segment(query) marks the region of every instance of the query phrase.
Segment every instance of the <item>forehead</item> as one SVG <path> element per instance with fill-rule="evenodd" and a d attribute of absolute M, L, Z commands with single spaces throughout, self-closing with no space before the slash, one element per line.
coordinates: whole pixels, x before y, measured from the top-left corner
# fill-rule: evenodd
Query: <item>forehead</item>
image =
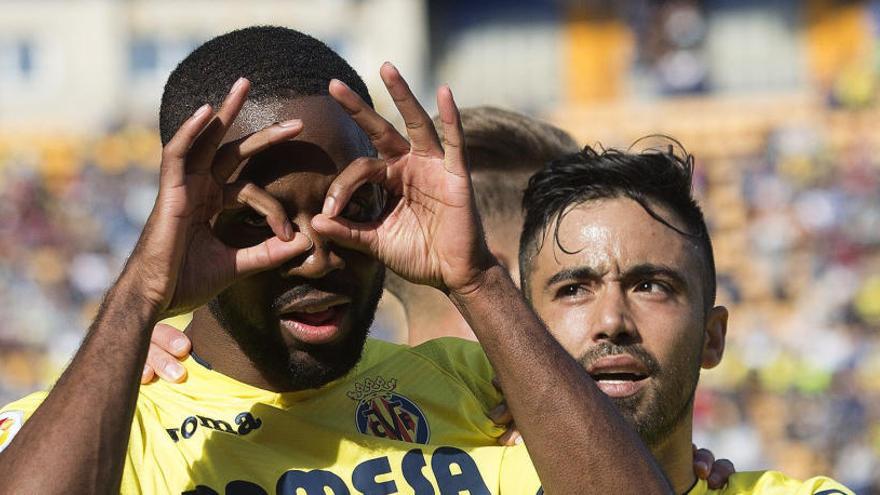
<path fill-rule="evenodd" d="M 290 142 L 277 145 L 252 158 L 248 164 L 234 174 L 233 178 L 242 173 L 249 175 L 263 175 L 271 172 L 266 169 L 266 162 L 284 166 L 284 170 L 271 171 L 276 177 L 279 172 L 293 172 L 300 168 L 334 175 L 356 158 L 371 154 L 368 138 L 337 102 L 330 97 L 318 95 L 303 97 L 273 99 L 255 102 L 248 100 L 224 138 L 224 142 L 232 141 L 260 130 L 274 123 L 299 118 L 303 123 L 303 131 Z"/>
<path fill-rule="evenodd" d="M 628 198 L 611 198 L 586 202 L 566 210 L 560 218 L 557 232 L 555 220 L 549 224 L 533 261 L 532 278 L 539 281 L 551 276 L 564 267 L 580 266 L 592 268 L 601 274 L 611 271 L 625 272 L 628 268 L 644 264 L 652 264 L 676 269 L 696 282 L 699 276 L 701 259 L 697 245 L 655 219 L 637 202 Z M 663 207 L 654 205 L 653 210 L 678 228 L 684 228 L 673 214 Z"/>

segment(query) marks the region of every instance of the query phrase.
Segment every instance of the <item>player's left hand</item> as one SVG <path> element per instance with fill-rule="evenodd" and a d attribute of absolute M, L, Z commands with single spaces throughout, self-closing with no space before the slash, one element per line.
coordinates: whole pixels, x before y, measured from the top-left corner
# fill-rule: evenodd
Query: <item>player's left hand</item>
<path fill-rule="evenodd" d="M 445 139 L 442 145 L 429 116 L 414 96 L 404 79 L 393 65 L 386 63 L 380 68 L 380 74 L 406 125 L 409 141 L 342 82 L 333 79 L 329 87 L 330 93 L 366 133 L 382 158 L 361 158 L 346 167 L 332 183 L 327 194 L 322 214 L 315 216 L 312 222 L 314 229 L 341 245 L 371 254 L 401 276 L 412 282 L 433 286 L 452 293 L 468 293 L 478 287 L 485 270 L 497 263 L 487 248 L 475 205 L 464 150 L 464 139 L 458 109 L 447 85 L 437 89 L 437 101 Z M 384 215 L 373 223 L 355 223 L 339 215 L 358 188 L 368 182 L 382 186 L 389 195 Z"/>

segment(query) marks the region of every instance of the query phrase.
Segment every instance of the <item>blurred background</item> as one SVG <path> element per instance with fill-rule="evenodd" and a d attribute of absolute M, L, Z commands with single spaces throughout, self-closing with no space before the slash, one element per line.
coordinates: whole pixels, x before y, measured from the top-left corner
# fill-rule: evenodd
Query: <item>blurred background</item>
<path fill-rule="evenodd" d="M 234 28 L 255 24 L 278 24 L 300 29 L 331 44 L 365 77 L 381 111 L 394 116 L 377 74 L 383 60 L 393 60 L 430 108 L 436 84 L 450 83 L 460 105 L 495 104 L 539 116 L 573 133 L 583 143 L 626 146 L 641 135 L 662 132 L 678 138 L 697 158 L 697 186 L 715 241 L 721 301 L 732 310 L 727 352 L 721 368 L 704 374 L 696 404 L 696 443 L 734 461 L 739 471 L 773 466 L 796 478 L 828 473 L 861 493 L 880 493 L 880 141 L 880 1 L 706 0 L 702 1 L 444 0 L 207 1 L 124 0 L 0 0 L 0 404 L 50 384 L 79 344 L 106 287 L 114 279 L 134 243 L 154 200 L 160 146 L 156 130 L 158 104 L 165 78 L 178 61 L 201 42 Z"/>

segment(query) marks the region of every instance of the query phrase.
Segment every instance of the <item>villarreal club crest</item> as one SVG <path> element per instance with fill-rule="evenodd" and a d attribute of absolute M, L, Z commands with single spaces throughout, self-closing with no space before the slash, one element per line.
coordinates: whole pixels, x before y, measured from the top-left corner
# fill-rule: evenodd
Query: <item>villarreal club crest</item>
<path fill-rule="evenodd" d="M 430 437 L 430 429 L 424 414 L 412 401 L 395 391 L 397 384 L 397 379 L 385 380 L 382 376 L 368 378 L 356 384 L 354 389 L 347 392 L 347 396 L 358 403 L 355 415 L 357 428 L 361 433 L 378 437 L 413 443 L 427 444 Z"/>

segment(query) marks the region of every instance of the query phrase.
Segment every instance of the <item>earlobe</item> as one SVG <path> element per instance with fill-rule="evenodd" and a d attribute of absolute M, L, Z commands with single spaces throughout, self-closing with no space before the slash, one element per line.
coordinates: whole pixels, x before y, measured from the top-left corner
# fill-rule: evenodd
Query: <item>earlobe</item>
<path fill-rule="evenodd" d="M 728 319 L 728 309 L 722 306 L 716 306 L 710 310 L 707 316 L 704 331 L 705 333 L 701 364 L 702 368 L 707 369 L 713 368 L 719 364 L 722 358 L 724 352 Z"/>

